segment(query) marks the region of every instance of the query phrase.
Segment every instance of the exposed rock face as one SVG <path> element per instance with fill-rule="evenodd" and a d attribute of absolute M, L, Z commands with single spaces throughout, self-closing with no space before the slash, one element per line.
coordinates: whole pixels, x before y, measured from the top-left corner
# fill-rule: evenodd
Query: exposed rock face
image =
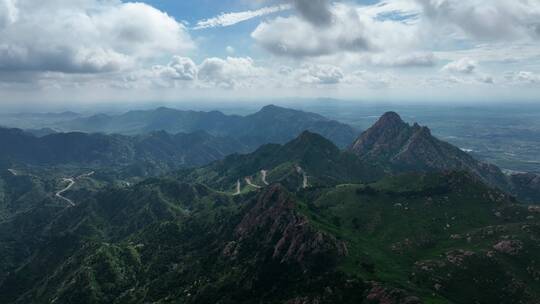
<path fill-rule="evenodd" d="M 528 209 L 529 212 L 534 213 L 540 213 L 540 206 L 529 206 Z"/>
<path fill-rule="evenodd" d="M 379 284 L 374 283 L 368 294 L 366 299 L 367 303 L 378 304 L 418 304 L 422 303 L 420 299 L 414 296 L 410 296 L 404 290 L 392 288 L 385 287 Z"/>
<path fill-rule="evenodd" d="M 466 259 L 475 255 L 475 253 L 471 251 L 461 250 L 455 250 L 457 251 L 452 251 L 447 253 L 446 258 L 447 261 L 451 264 L 458 267 L 462 267 L 463 266 Z"/>
<path fill-rule="evenodd" d="M 374 162 L 387 166 L 390 170 L 399 172 L 414 171 L 466 171 L 474 174 L 492 186 L 507 189 L 508 185 L 506 178 L 499 168 L 493 165 L 486 164 L 478 161 L 466 153 L 448 143 L 439 140 L 433 136 L 428 128 L 416 124 L 412 126 L 404 122 L 395 112 L 390 112 L 383 115 L 371 128 L 365 131 L 349 149 L 365 161 Z"/>
<path fill-rule="evenodd" d="M 514 256 L 519 254 L 521 251 L 523 247 L 523 243 L 521 241 L 517 240 L 502 240 L 493 246 L 494 249 L 502 253 L 503 253 Z"/>
<path fill-rule="evenodd" d="M 352 145 L 351 150 L 363 158 L 367 159 L 376 158 L 391 158 L 394 151 L 399 151 L 401 148 L 411 136 L 411 130 L 407 124 L 403 122 L 398 114 L 394 112 L 388 112 L 381 117 L 374 125 L 363 133 Z"/>
<path fill-rule="evenodd" d="M 294 198 L 280 185 L 273 185 L 258 196 L 254 206 L 250 209 L 236 228 L 236 234 L 240 244 L 245 241 L 255 240 L 263 246 L 272 248 L 272 258 L 284 263 L 297 262 L 304 266 L 323 258 L 328 258 L 327 263 L 334 259 L 347 255 L 347 246 L 342 242 L 338 241 L 332 236 L 311 227 L 307 219 L 296 212 Z M 226 252 L 233 251 L 229 247 Z"/>

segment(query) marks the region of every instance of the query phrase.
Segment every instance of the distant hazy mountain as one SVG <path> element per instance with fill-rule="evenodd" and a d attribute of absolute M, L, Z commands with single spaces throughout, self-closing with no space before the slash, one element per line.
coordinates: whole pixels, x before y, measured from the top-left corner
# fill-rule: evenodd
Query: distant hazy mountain
<path fill-rule="evenodd" d="M 121 166 L 136 165 L 146 163 L 165 168 L 178 168 L 182 166 L 193 166 L 206 164 L 235 152 L 242 152 L 246 150 L 246 146 L 231 138 L 222 138 L 213 136 L 201 131 L 188 134 L 181 133 L 174 135 L 161 131 L 131 137 L 122 135 L 89 134 L 76 132 L 70 133 L 57 133 L 41 137 L 37 137 L 18 129 L 0 129 L 0 141 L 3 147 L 0 151 L 0 161 L 34 165 L 63 165 L 67 164 L 81 166 Z"/>
<path fill-rule="evenodd" d="M 30 129 L 40 129 L 61 123 L 61 122 L 73 120 L 79 117 L 82 117 L 82 115 L 77 113 L 67 111 L 69 112 L 53 113 L 10 113 L 8 114 L 4 113 L 0 113 L 0 126 L 4 126 L 13 128 Z"/>
<path fill-rule="evenodd" d="M 75 112 L 70 111 L 66 111 L 64 112 L 56 113 L 50 112 L 52 113 L 20 113 L 4 114 L 0 114 L 0 117 L 5 118 L 3 117 L 8 117 L 16 119 L 72 119 L 81 116 L 80 114 Z"/>
<path fill-rule="evenodd" d="M 296 110 L 288 109 L 271 105 L 263 108 L 258 112 L 247 116 L 227 115 L 217 111 L 208 112 L 184 111 L 166 108 L 160 108 L 148 111 L 132 111 L 121 115 L 113 116 L 101 114 L 85 118 L 79 118 L 58 124 L 59 129 L 70 131 L 99 132 L 132 135 L 162 130 L 175 134 L 180 132 L 187 133 L 198 131 L 205 131 L 215 136 L 228 136 L 239 140 L 253 149 L 268 143 L 284 143 L 294 138 L 304 131 L 308 130 L 322 135 L 341 147 L 345 147 L 356 137 L 357 133 L 352 127 L 326 118 L 320 115 Z"/>
<path fill-rule="evenodd" d="M 42 128 L 40 129 L 25 129 L 24 131 L 33 135 L 37 137 L 42 137 L 44 136 L 53 134 L 58 133 L 56 130 L 49 128 Z"/>

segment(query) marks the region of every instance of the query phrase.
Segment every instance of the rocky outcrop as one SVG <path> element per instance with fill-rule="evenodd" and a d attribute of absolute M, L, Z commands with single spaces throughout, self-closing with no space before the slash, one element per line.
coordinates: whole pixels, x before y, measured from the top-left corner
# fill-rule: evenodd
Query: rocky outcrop
<path fill-rule="evenodd" d="M 418 297 L 409 295 L 406 291 L 399 289 L 388 287 L 383 286 L 377 283 L 373 283 L 371 288 L 368 293 L 366 299 L 368 304 L 418 304 L 422 303 Z"/>
<path fill-rule="evenodd" d="M 296 203 L 293 197 L 280 185 L 273 185 L 259 195 L 253 205 L 245 215 L 236 228 L 235 232 L 237 237 L 236 245 L 228 245 L 227 254 L 233 252 L 245 242 L 256 241 L 259 245 L 270 249 L 272 259 L 278 260 L 283 263 L 297 262 L 304 266 L 311 264 L 320 259 L 328 259 L 324 262 L 329 265 L 331 261 L 347 255 L 347 248 L 345 244 L 329 234 L 319 231 L 311 226 L 307 218 L 296 211 Z"/>
<path fill-rule="evenodd" d="M 351 151 L 365 159 L 372 159 L 383 158 L 390 159 L 395 152 L 400 150 L 405 144 L 412 134 L 411 130 L 407 124 L 401 120 L 400 116 L 394 112 L 388 112 L 381 117 L 374 125 L 363 133 L 353 144 L 350 148 Z"/>
<path fill-rule="evenodd" d="M 507 254 L 510 255 L 515 256 L 519 254 L 523 248 L 523 244 L 521 241 L 517 240 L 502 240 L 493 246 L 494 249 L 501 253 Z"/>

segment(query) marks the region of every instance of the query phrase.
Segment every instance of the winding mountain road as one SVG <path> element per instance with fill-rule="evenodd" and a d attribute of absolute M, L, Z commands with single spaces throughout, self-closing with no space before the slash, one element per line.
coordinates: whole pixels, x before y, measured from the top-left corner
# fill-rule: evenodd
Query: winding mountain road
<path fill-rule="evenodd" d="M 303 187 L 304 189 L 308 188 L 308 177 L 304 170 L 298 165 L 296 165 L 296 169 L 297 173 L 302 175 L 303 177 Z"/>
<path fill-rule="evenodd" d="M 261 173 L 261 178 L 263 183 L 267 186 L 270 184 L 267 181 L 267 177 L 268 171 L 266 170 L 262 170 L 260 171 Z"/>
<path fill-rule="evenodd" d="M 306 173 L 299 165 L 295 165 L 296 172 L 301 175 L 303 176 L 302 188 L 305 189 L 309 187 L 308 178 L 307 174 Z M 254 184 L 251 176 L 249 176 L 244 178 L 244 180 L 248 186 L 250 186 L 256 189 L 261 189 L 265 187 Z M 268 171 L 266 170 L 260 170 L 261 175 L 261 179 L 264 184 L 264 186 L 268 186 L 271 184 L 267 181 Z M 232 195 L 235 196 L 240 195 L 241 193 L 241 182 L 239 178 L 236 183 L 236 192 Z"/>
<path fill-rule="evenodd" d="M 258 189 L 260 189 L 263 187 L 253 184 L 251 177 L 245 177 L 245 180 L 248 185 Z"/>
<path fill-rule="evenodd" d="M 76 179 L 84 178 L 92 176 L 92 175 L 96 173 L 93 171 L 90 172 L 85 174 L 79 175 L 81 176 L 76 177 Z"/>
<path fill-rule="evenodd" d="M 240 195 L 241 191 L 241 185 L 240 180 L 237 180 L 236 188 L 236 192 L 233 195 L 235 196 Z"/>
<path fill-rule="evenodd" d="M 68 202 L 71 207 L 75 206 L 75 203 L 71 200 L 70 199 L 63 196 L 62 194 L 69 190 L 75 184 L 75 180 L 72 178 L 65 178 L 64 177 L 63 182 L 69 182 L 68 186 L 65 188 L 59 191 L 55 194 L 55 196 L 67 202 Z"/>
<path fill-rule="evenodd" d="M 55 194 L 55 196 L 69 203 L 70 207 L 76 206 L 76 204 L 70 199 L 62 195 L 66 192 L 73 187 L 78 179 L 85 178 L 92 176 L 95 172 L 93 171 L 88 173 L 80 175 L 74 178 L 63 178 L 62 182 L 69 182 L 69 184 L 63 189 L 59 191 Z"/>

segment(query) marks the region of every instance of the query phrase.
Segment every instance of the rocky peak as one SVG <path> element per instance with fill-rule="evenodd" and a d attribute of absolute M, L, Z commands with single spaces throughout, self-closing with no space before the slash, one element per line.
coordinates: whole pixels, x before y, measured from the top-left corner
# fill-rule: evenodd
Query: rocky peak
<path fill-rule="evenodd" d="M 371 156 L 386 157 L 393 152 L 400 149 L 414 132 L 414 128 L 404 122 L 398 114 L 394 112 L 387 112 L 370 128 L 363 133 L 361 135 L 353 144 L 351 148 L 352 152 L 363 158 L 370 158 Z"/>
<path fill-rule="evenodd" d="M 374 126 L 377 127 L 402 126 L 406 125 L 405 124 L 405 123 L 397 112 L 386 112 L 386 113 L 381 116 L 381 117 Z"/>
<path fill-rule="evenodd" d="M 398 114 L 389 111 L 381 117 L 378 122 L 362 134 L 349 150 L 365 161 L 377 163 L 392 171 L 400 172 L 417 171 L 423 172 L 436 171 L 467 171 L 479 177 L 488 184 L 505 190 L 509 187 L 502 172 L 497 168 L 480 162 L 458 148 L 433 136 L 429 128 L 416 123 L 412 126 L 402 121 Z"/>
<path fill-rule="evenodd" d="M 416 131 L 414 132 L 423 136 L 427 136 L 431 137 L 432 135 L 431 130 L 426 126 L 421 126 L 417 123 L 414 123 L 413 127 L 412 128 Z"/>
<path fill-rule="evenodd" d="M 450 145 L 440 141 L 433 137 L 429 128 L 415 123 L 412 126 L 404 122 L 398 114 L 394 112 L 387 112 L 370 128 L 360 136 L 351 148 L 352 152 L 366 160 L 384 162 L 389 162 L 393 161 L 402 162 L 403 160 L 415 162 L 412 167 L 418 168 L 431 167 L 438 167 L 437 162 L 444 163 L 449 162 L 444 158 L 456 159 L 461 157 L 457 148 L 453 149 Z M 441 154 L 444 150 L 448 155 Z"/>
<path fill-rule="evenodd" d="M 415 124 L 412 128 L 412 133 L 410 138 L 408 142 L 409 146 L 417 144 L 423 145 L 427 145 L 429 143 L 434 141 L 435 139 L 432 135 L 430 129 L 426 127 L 418 126 L 420 125 Z M 424 147 L 420 147 L 418 148 L 422 148 Z"/>

